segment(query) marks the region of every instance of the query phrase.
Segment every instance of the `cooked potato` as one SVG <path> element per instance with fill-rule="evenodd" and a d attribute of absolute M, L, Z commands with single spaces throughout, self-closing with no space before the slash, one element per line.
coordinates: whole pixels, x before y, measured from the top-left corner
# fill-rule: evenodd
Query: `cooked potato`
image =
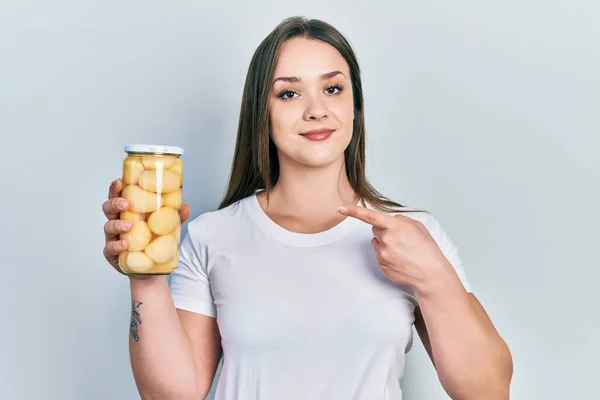
<path fill-rule="evenodd" d="M 182 191 L 181 189 L 177 189 L 176 191 L 168 193 L 164 193 L 162 196 L 163 200 L 163 205 L 166 206 L 179 210 L 181 208 L 182 200 Z"/>
<path fill-rule="evenodd" d="M 122 179 L 124 183 L 128 185 L 131 184 L 136 184 L 140 175 L 144 171 L 144 167 L 138 158 L 128 157 L 123 161 L 123 174 Z"/>
<path fill-rule="evenodd" d="M 165 235 L 171 233 L 176 229 L 180 222 L 179 212 L 175 209 L 167 206 L 163 206 L 158 210 L 151 214 L 148 220 L 148 226 L 151 232 L 158 235 Z"/>
<path fill-rule="evenodd" d="M 124 273 L 143 273 L 150 272 L 155 263 L 143 252 L 122 252 L 119 256 L 119 265 Z"/>
<path fill-rule="evenodd" d="M 153 212 L 162 206 L 162 197 L 153 192 L 147 191 L 136 185 L 127 185 L 122 191 L 120 195 L 129 201 L 129 211 L 137 213 L 142 213 Z"/>
<path fill-rule="evenodd" d="M 147 222 L 149 218 L 149 216 L 153 213 L 151 212 L 147 212 L 149 213 L 144 213 L 140 214 L 141 221 L 142 220 Z M 161 201 L 161 205 L 162 207 L 162 203 Z"/>
<path fill-rule="evenodd" d="M 183 163 L 180 159 L 176 159 L 175 165 L 168 169 L 179 174 L 183 182 Z"/>
<path fill-rule="evenodd" d="M 129 269 L 129 268 L 126 263 L 127 259 L 128 252 L 126 251 L 124 251 L 119 254 L 118 263 L 119 266 L 122 271 L 126 273 L 131 271 Z"/>
<path fill-rule="evenodd" d="M 175 172 L 168 170 L 163 171 L 162 174 L 157 170 L 147 170 L 142 172 L 138 181 L 139 186 L 148 191 L 159 193 L 169 193 L 177 191 L 181 186 L 181 177 Z"/>
<path fill-rule="evenodd" d="M 154 264 L 154 265 L 152 269 L 153 272 L 162 273 L 170 273 L 174 271 L 177 267 L 179 262 L 179 257 L 178 253 L 176 253 L 175 257 L 171 260 L 165 263 L 159 264 Z"/>
<path fill-rule="evenodd" d="M 151 242 L 152 235 L 147 223 L 143 221 L 131 221 L 132 225 L 131 229 L 127 232 L 120 233 L 120 239 L 127 240 L 128 244 L 128 251 L 133 252 L 141 251 Z"/>
<path fill-rule="evenodd" d="M 178 245 L 174 235 L 168 234 L 169 235 L 160 236 L 151 242 L 144 250 L 147 255 L 155 262 L 161 264 L 166 263 L 170 260 L 177 254 L 178 250 Z"/>
<path fill-rule="evenodd" d="M 149 156 L 144 156 L 141 161 L 144 167 L 149 170 L 156 169 L 161 169 L 166 170 L 171 168 L 175 165 L 177 158 L 170 156 L 153 155 Z"/>
<path fill-rule="evenodd" d="M 133 221 L 137 221 L 144 220 L 143 214 L 136 213 L 129 211 L 124 211 L 120 213 L 120 219 L 122 220 Z"/>

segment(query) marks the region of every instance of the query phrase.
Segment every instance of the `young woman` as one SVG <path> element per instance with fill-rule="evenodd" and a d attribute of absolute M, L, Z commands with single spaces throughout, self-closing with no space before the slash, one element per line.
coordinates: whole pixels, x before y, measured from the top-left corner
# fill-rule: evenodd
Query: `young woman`
<path fill-rule="evenodd" d="M 141 305 L 134 310 L 143 321 L 130 341 L 132 368 L 142 399 L 198 399 L 206 397 L 222 354 L 223 365 L 216 390 L 216 400 L 268 399 L 287 400 L 402 399 L 401 381 L 407 351 L 411 348 L 413 323 L 447 392 L 455 399 L 508 399 L 512 370 L 511 353 L 469 287 L 457 249 L 432 214 L 409 209 L 380 195 L 365 178 L 365 125 L 360 70 L 351 46 L 336 29 L 323 21 L 293 18 L 283 21 L 259 46 L 251 61 L 244 90 L 235 153 L 227 192 L 218 210 L 203 214 L 188 223 L 188 233 L 181 242 L 181 261 L 169 285 L 166 276 L 130 277 L 132 301 Z M 117 217 L 128 203 L 119 196 L 122 184 L 118 179 L 112 183 L 103 209 L 107 217 L 105 257 L 118 271 L 117 255 L 127 247 L 117 236 L 129 228 Z M 181 210 L 184 221 L 190 216 L 188 205 Z"/>

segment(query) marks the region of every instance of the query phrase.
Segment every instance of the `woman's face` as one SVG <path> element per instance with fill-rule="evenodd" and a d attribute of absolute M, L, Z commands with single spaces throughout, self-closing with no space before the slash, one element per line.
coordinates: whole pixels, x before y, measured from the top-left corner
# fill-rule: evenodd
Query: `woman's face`
<path fill-rule="evenodd" d="M 303 38 L 295 38 L 285 42 L 281 49 L 274 75 L 269 103 L 272 139 L 278 149 L 280 162 L 293 162 L 312 167 L 321 167 L 343 159 L 344 151 L 350 142 L 352 136 L 354 115 L 353 98 L 349 67 L 345 60 L 335 48 L 320 41 Z M 323 131 L 312 135 L 308 135 L 312 131 Z"/>

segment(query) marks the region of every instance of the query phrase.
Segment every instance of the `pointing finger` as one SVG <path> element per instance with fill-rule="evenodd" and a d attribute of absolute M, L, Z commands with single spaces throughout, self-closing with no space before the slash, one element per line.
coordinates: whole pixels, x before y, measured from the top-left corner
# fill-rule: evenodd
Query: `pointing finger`
<path fill-rule="evenodd" d="M 392 217 L 377 211 L 362 207 L 354 205 L 347 205 L 338 208 L 338 210 L 341 214 L 356 218 L 375 227 L 382 229 L 388 229 L 392 227 L 396 220 Z"/>

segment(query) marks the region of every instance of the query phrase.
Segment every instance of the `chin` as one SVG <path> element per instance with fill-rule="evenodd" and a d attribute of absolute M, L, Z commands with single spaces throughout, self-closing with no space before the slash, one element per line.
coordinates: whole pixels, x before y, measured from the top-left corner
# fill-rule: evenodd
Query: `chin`
<path fill-rule="evenodd" d="M 314 152 L 307 154 L 297 154 L 293 157 L 294 161 L 300 164 L 310 167 L 316 168 L 320 168 L 325 167 L 329 165 L 337 164 L 344 159 L 344 152 L 328 153 L 323 153 L 319 154 Z"/>
<path fill-rule="evenodd" d="M 330 165 L 339 163 L 344 161 L 344 153 L 351 139 L 351 134 L 346 137 L 332 137 L 321 142 L 309 142 L 303 138 L 299 141 L 295 140 L 278 144 L 280 162 L 289 162 L 315 168 L 321 168 Z"/>

